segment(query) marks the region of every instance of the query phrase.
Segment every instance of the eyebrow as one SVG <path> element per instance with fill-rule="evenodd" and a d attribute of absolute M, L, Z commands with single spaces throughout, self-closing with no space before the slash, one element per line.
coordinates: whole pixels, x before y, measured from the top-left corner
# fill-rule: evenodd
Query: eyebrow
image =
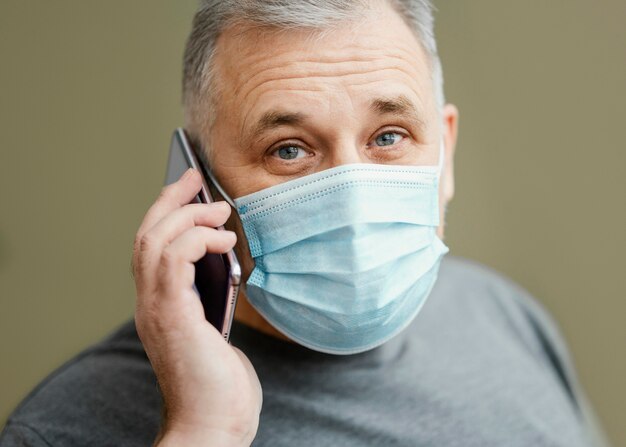
<path fill-rule="evenodd" d="M 410 120 L 422 131 L 424 127 L 424 123 L 419 117 L 418 109 L 410 99 L 404 95 L 400 95 L 395 97 L 383 97 L 372 100 L 370 104 L 370 110 L 380 115 L 398 115 Z M 307 120 L 309 116 L 300 112 L 293 112 L 276 110 L 272 110 L 264 113 L 253 127 L 247 139 L 281 126 L 294 126 L 301 125 Z"/>
<path fill-rule="evenodd" d="M 249 136 L 257 135 L 278 127 L 283 126 L 292 125 L 290 126 L 301 125 L 306 119 L 308 115 L 298 112 L 290 112 L 273 110 L 264 113 L 253 128 Z"/>
<path fill-rule="evenodd" d="M 420 130 L 424 130 L 425 124 L 421 118 L 418 109 L 412 101 L 406 95 L 398 95 L 398 96 L 387 98 L 377 98 L 372 101 L 370 105 L 371 110 L 380 115 L 392 114 L 403 117 L 413 122 Z"/>

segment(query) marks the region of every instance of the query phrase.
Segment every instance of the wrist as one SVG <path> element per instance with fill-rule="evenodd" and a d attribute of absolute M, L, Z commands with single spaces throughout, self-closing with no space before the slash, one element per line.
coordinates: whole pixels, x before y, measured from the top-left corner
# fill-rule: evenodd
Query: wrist
<path fill-rule="evenodd" d="M 186 431 L 180 430 L 169 430 L 160 436 L 155 444 L 156 447 L 176 447 L 180 446 L 191 447 L 250 447 L 255 433 L 245 432 L 247 433 L 234 433 L 217 429 L 204 429 L 202 430 L 190 430 Z"/>

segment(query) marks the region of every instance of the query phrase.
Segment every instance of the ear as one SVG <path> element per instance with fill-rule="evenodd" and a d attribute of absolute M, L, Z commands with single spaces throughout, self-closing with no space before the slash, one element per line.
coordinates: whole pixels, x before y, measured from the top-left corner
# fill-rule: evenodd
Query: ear
<path fill-rule="evenodd" d="M 444 207 L 454 197 L 454 157 L 458 132 L 458 128 L 459 112 L 456 106 L 452 104 L 447 104 L 443 107 L 442 114 L 443 128 L 442 130 L 445 148 L 445 155 L 442 182 L 442 196 Z"/>
<path fill-rule="evenodd" d="M 440 181 L 439 207 L 440 211 L 440 224 L 437 230 L 438 236 L 443 239 L 445 222 L 445 210 L 447 205 L 454 195 L 454 157 L 457 139 L 459 114 L 457 107 L 452 104 L 447 104 L 443 107 L 442 114 L 442 131 L 444 143 L 444 163 L 442 175 Z"/>

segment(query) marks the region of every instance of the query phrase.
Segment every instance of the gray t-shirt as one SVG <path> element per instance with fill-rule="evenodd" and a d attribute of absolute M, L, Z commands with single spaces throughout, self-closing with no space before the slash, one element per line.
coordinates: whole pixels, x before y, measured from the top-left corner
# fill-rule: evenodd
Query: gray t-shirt
<path fill-rule="evenodd" d="M 560 446 L 567 447 L 605 445 L 577 382 L 565 345 L 548 315 L 526 292 L 490 270 L 470 262 L 447 256 L 443 261 L 437 285 L 419 315 L 405 331 L 381 347 L 365 353 L 348 356 L 325 355 L 260 333 L 237 322 L 232 329 L 232 343 L 242 349 L 254 364 L 263 388 L 264 398 L 259 429 L 253 446 L 438 446 Z M 10 417 L 0 439 L 0 446 L 150 446 L 159 430 L 161 402 L 154 375 L 131 321 L 57 370 L 35 388 Z"/>

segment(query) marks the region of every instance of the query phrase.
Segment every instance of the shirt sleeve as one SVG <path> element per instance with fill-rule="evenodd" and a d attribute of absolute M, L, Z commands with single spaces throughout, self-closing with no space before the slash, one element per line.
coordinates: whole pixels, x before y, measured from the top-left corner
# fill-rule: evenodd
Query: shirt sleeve
<path fill-rule="evenodd" d="M 577 377 L 571 356 L 566 343 L 560 332 L 556 323 L 547 311 L 525 291 L 521 290 L 518 296 L 518 302 L 529 321 L 540 342 L 545 353 L 556 373 L 559 377 L 577 409 L 588 436 L 590 445 L 596 447 L 609 447 L 610 445 L 603 430 Z"/>
<path fill-rule="evenodd" d="M 0 434 L 0 447 L 51 447 L 53 446 L 49 443 L 33 429 L 23 424 L 9 421 L 3 430 Z"/>

